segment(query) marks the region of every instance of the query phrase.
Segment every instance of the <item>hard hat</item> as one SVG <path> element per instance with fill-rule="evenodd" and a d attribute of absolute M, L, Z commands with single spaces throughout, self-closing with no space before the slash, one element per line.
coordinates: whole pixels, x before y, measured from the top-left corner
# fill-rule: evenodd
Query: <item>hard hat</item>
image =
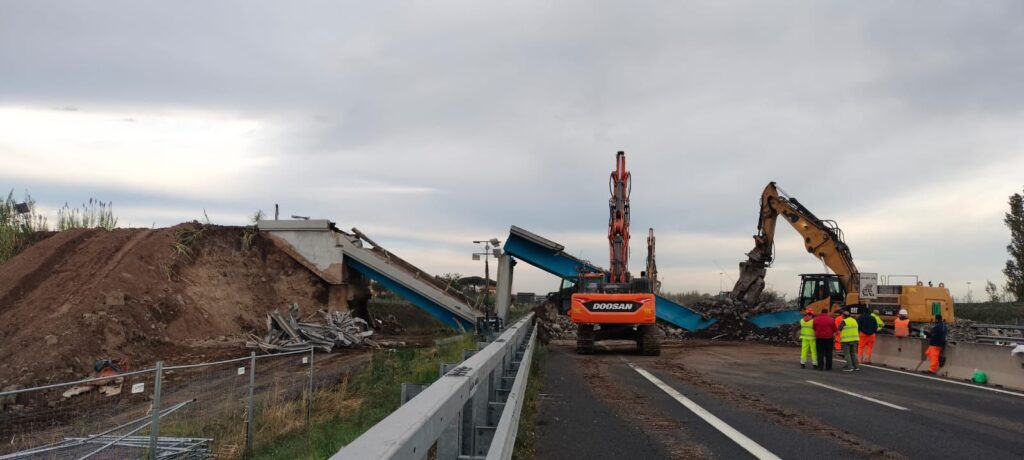
<path fill-rule="evenodd" d="M 907 316 L 908 314 L 907 310 L 905 309 L 901 309 L 898 314 L 902 316 Z"/>

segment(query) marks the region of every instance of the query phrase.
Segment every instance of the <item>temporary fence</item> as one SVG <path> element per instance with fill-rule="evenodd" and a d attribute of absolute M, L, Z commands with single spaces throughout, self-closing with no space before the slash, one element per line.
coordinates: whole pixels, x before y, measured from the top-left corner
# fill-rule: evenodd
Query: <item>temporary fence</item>
<path fill-rule="evenodd" d="M 261 442 L 304 428 L 317 410 L 317 391 L 336 385 L 343 375 L 365 360 L 355 359 L 352 353 L 315 354 L 313 349 L 292 352 L 249 356 L 220 361 L 183 365 L 170 365 L 159 361 L 155 367 L 116 375 L 0 392 L 0 460 L 35 458 L 60 459 L 105 458 L 153 458 L 166 459 L 205 458 L 212 455 L 218 458 L 241 458 Z"/>

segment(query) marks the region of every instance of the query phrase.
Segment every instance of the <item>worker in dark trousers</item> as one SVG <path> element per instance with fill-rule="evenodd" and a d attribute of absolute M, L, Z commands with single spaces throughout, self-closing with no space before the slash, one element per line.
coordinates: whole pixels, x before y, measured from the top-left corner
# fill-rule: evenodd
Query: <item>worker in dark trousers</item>
<path fill-rule="evenodd" d="M 940 313 L 939 315 L 935 315 L 935 323 L 928 334 L 929 338 L 929 347 L 927 348 L 926 355 L 930 362 L 929 369 L 923 373 L 936 374 L 940 366 L 940 359 L 943 350 L 946 345 L 947 328 Z"/>
<path fill-rule="evenodd" d="M 879 321 L 870 306 L 861 306 L 863 310 L 857 320 L 859 331 L 859 338 L 858 357 L 861 363 L 867 364 L 871 362 L 872 353 L 876 334 L 879 330 Z"/>
<path fill-rule="evenodd" d="M 859 342 L 859 326 L 857 320 L 851 317 L 848 309 L 844 309 L 842 313 L 842 321 L 839 326 L 840 332 L 840 337 L 846 360 L 846 365 L 843 371 L 856 371 L 860 370 L 857 360 L 857 354 Z"/>
<path fill-rule="evenodd" d="M 833 343 L 834 337 L 837 332 L 835 322 L 830 316 L 827 308 L 823 308 L 818 316 L 814 318 L 812 327 L 813 327 L 816 342 L 817 364 L 817 370 L 832 370 L 833 352 Z"/>

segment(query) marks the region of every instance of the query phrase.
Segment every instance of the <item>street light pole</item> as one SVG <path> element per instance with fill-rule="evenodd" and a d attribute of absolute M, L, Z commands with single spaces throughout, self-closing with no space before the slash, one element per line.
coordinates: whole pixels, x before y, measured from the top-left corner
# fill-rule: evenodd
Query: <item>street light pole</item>
<path fill-rule="evenodd" d="M 473 253 L 474 260 L 478 260 L 479 255 L 484 255 L 485 267 L 485 282 L 481 300 L 480 302 L 487 316 L 491 315 L 490 308 L 486 305 L 487 296 L 489 289 L 489 258 L 492 254 L 492 249 L 497 249 L 500 244 L 500 240 L 493 238 L 489 240 L 474 240 L 473 243 L 478 244 L 485 244 L 484 252 L 480 253 Z"/>

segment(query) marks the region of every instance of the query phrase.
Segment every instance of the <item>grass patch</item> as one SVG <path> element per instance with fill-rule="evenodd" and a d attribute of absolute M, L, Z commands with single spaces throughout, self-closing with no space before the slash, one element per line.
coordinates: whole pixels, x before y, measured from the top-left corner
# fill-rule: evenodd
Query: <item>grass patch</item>
<path fill-rule="evenodd" d="M 439 363 L 444 362 L 461 362 L 463 350 L 476 346 L 472 335 L 466 334 L 461 341 L 428 348 L 405 348 L 375 352 L 368 364 L 348 380 L 341 382 L 334 388 L 319 392 L 314 403 L 314 419 L 308 428 L 303 427 L 275 436 L 265 433 L 258 436 L 253 459 L 326 459 L 398 408 L 400 404 L 400 388 L 402 382 L 431 383 L 439 378 Z M 284 403 L 281 409 L 273 411 L 264 410 L 260 419 L 268 418 L 270 427 L 293 420 L 294 415 Z M 304 404 L 296 402 L 303 415 L 298 417 L 299 422 L 304 419 Z"/>
<path fill-rule="evenodd" d="M 241 238 L 241 247 L 242 251 L 248 251 L 252 248 L 254 240 L 258 233 L 257 225 L 259 221 L 263 219 L 265 216 L 262 210 L 257 210 L 250 218 L 250 225 L 246 227 Z"/>
<path fill-rule="evenodd" d="M 535 458 L 538 437 L 536 421 L 539 409 L 539 397 L 543 387 L 544 367 L 547 351 L 546 347 L 537 342 L 531 362 L 531 369 L 519 422 L 516 440 L 512 458 L 516 460 L 530 460 Z"/>
<path fill-rule="evenodd" d="M 0 200 L 0 263 L 5 262 L 19 253 L 29 242 L 36 231 L 47 231 L 46 218 L 36 213 L 35 201 L 26 193 L 23 203 L 19 203 L 14 200 L 13 190 L 5 199 Z"/>
<path fill-rule="evenodd" d="M 113 230 L 117 225 L 118 219 L 113 213 L 113 206 L 112 202 L 104 202 L 90 198 L 88 202 L 82 204 L 81 208 L 72 208 L 66 203 L 58 212 L 56 229 L 60 231 L 84 228 L 99 228 L 107 230 Z"/>

